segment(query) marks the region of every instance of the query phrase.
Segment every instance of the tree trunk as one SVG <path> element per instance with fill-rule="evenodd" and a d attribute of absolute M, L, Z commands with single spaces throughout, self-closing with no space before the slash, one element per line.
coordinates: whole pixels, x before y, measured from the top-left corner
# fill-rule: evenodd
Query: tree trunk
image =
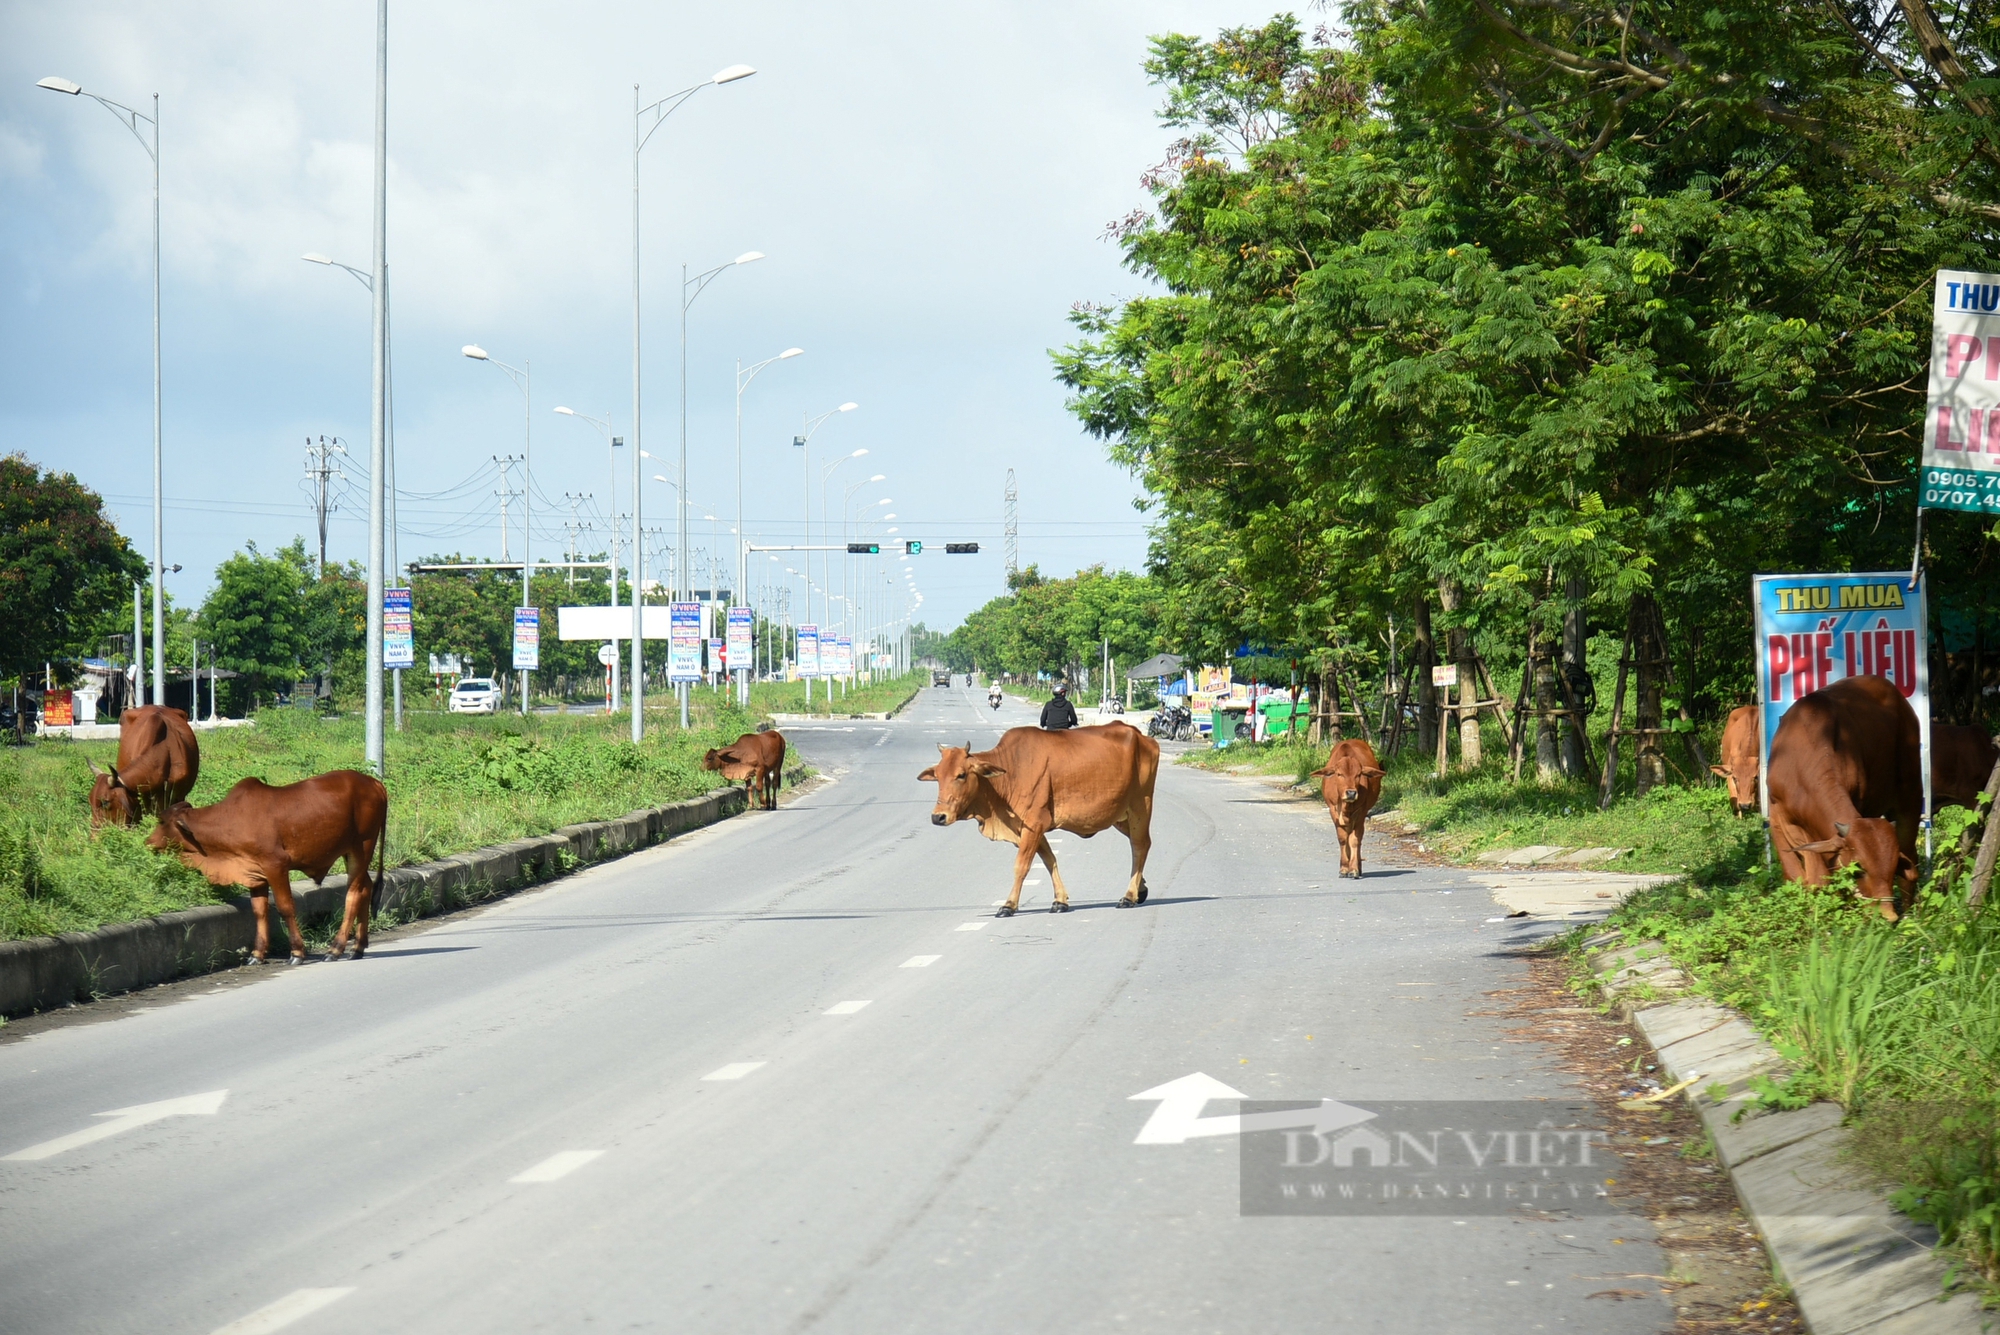
<path fill-rule="evenodd" d="M 1331 743 L 1337 743 L 1341 738 L 1340 720 L 1338 716 L 1339 694 L 1337 671 L 1333 662 L 1330 658 L 1322 666 L 1316 695 L 1318 708 L 1325 722 L 1320 734 L 1321 738 Z"/>
<path fill-rule="evenodd" d="M 1648 594 L 1633 594 L 1630 604 L 1630 645 L 1636 671 L 1635 726 L 1637 745 L 1635 757 L 1635 792 L 1641 796 L 1667 780 L 1667 767 L 1661 743 L 1663 722 L 1662 691 L 1666 650 L 1659 633 L 1661 621 L 1654 599 Z"/>
<path fill-rule="evenodd" d="M 1570 605 L 1563 617 L 1559 693 L 1566 709 L 1586 712 L 1593 696 L 1587 662 L 1588 625 L 1584 605 L 1587 589 L 1584 579 L 1573 577 L 1565 582 L 1565 596 Z M 1574 777 L 1584 777 L 1590 770 L 1590 751 L 1587 739 L 1587 713 L 1574 713 L 1566 716 L 1561 733 L 1561 772 Z"/>
<path fill-rule="evenodd" d="M 1427 755 L 1436 750 L 1438 739 L 1438 692 L 1432 681 L 1432 670 L 1437 662 L 1436 644 L 1433 637 L 1428 599 L 1420 595 L 1416 602 L 1409 673 L 1415 682 L 1419 749 Z"/>
<path fill-rule="evenodd" d="M 1537 711 L 1535 745 L 1538 781 L 1546 784 L 1558 780 L 1568 769 L 1562 752 L 1559 719 L 1549 712 L 1562 707 L 1557 681 L 1557 664 L 1553 646 L 1538 637 L 1532 642 L 1530 666 L 1533 676 L 1534 706 Z"/>
<path fill-rule="evenodd" d="M 1448 645 L 1451 658 L 1457 668 L 1457 725 L 1460 749 L 1460 767 L 1462 771 L 1472 771 L 1480 767 L 1483 760 L 1477 702 L 1479 697 L 1476 668 L 1469 631 L 1460 626 L 1447 628 Z M 1462 592 L 1455 580 L 1445 577 L 1439 580 L 1440 607 L 1447 612 L 1458 612 L 1462 605 Z"/>

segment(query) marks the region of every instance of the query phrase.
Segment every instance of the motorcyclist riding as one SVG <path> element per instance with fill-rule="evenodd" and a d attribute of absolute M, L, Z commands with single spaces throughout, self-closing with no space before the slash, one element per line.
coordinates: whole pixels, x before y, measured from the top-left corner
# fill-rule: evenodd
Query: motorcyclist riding
<path fill-rule="evenodd" d="M 1058 681 L 1054 685 L 1052 698 L 1044 707 L 1040 717 L 1040 727 L 1047 730 L 1064 730 L 1078 726 L 1078 718 L 1073 705 L 1067 697 L 1065 682 Z"/>
<path fill-rule="evenodd" d="M 988 693 L 989 704 L 993 709 L 997 710 L 1001 702 L 1003 693 L 1001 685 L 997 680 L 991 684 Z"/>

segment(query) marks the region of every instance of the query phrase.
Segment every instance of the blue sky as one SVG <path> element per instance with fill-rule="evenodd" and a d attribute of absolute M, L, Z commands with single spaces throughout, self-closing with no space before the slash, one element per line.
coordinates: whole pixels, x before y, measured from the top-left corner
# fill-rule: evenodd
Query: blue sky
<path fill-rule="evenodd" d="M 768 368 L 744 396 L 746 527 L 752 541 L 799 541 L 805 497 L 793 437 L 802 415 L 857 401 L 813 439 L 815 461 L 866 448 L 834 481 L 886 477 L 852 493 L 856 510 L 886 498 L 902 538 L 980 541 L 980 556 L 917 558 L 925 621 L 947 627 L 1001 589 L 999 526 L 1006 469 L 1019 476 L 1022 560 L 1062 573 L 1093 562 L 1137 568 L 1146 546 L 1133 483 L 1067 415 L 1045 351 L 1068 340 L 1070 303 L 1138 292 L 1103 228 L 1147 199 L 1137 180 L 1168 139 L 1141 67 L 1149 34 L 1261 21 L 1256 6 L 1108 2 L 1068 4 L 391 4 L 389 253 L 394 277 L 399 478 L 404 500 L 402 555 L 500 552 L 494 455 L 522 453 L 522 398 L 501 373 L 459 354 L 469 342 L 532 372 L 538 556 L 565 548 L 569 492 L 601 545 L 611 471 L 600 435 L 551 411 L 559 403 L 630 426 L 629 113 L 634 82 L 650 101 L 742 61 L 758 75 L 697 94 L 655 137 L 644 156 L 645 444 L 663 473 L 678 449 L 677 275 L 683 259 L 700 269 L 755 248 L 769 258 L 722 274 L 690 317 L 690 496 L 725 532 L 735 516 L 732 365 L 803 346 L 806 355 Z M 133 106 L 162 94 L 167 554 L 177 601 L 198 600 L 220 561 L 248 540 L 270 548 L 311 529 L 302 479 L 306 437 L 339 435 L 366 465 L 369 391 L 368 297 L 346 274 L 300 261 L 309 250 L 367 268 L 374 5 L 71 3 L 0 8 L 0 448 L 76 474 L 108 497 L 124 530 L 150 553 L 149 173 L 144 152 L 100 106 L 33 87 L 51 73 Z M 363 555 L 365 509 L 335 515 L 330 555 Z M 672 492 L 647 481 L 647 522 L 671 522 Z"/>

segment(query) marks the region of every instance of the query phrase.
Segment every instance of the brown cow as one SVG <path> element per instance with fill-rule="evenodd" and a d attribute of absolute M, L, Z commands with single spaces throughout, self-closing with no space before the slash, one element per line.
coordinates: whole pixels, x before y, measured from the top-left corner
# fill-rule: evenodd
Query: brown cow
<path fill-rule="evenodd" d="M 1915 840 L 1923 808 L 1919 724 L 1915 712 L 1892 682 L 1878 676 L 1852 676 L 1799 699 L 1784 716 L 1773 739 L 1767 781 L 1772 839 L 1788 879 L 1811 885 L 1824 883 L 1830 868 L 1857 862 L 1861 865 L 1860 891 L 1891 918 L 1898 916 L 1898 897 L 1906 906 L 1915 887 Z"/>
<path fill-rule="evenodd" d="M 194 787 L 199 773 L 199 748 L 185 711 L 149 704 L 125 710 L 120 716 L 120 741 L 117 762 L 106 772 L 89 765 L 95 778 L 90 796 L 93 826 L 110 822 L 131 826 L 146 814 L 159 815 L 174 803 L 182 801 Z"/>
<path fill-rule="evenodd" d="M 1760 805 L 1758 782 L 1760 762 L 1759 711 L 1755 706 L 1742 706 L 1733 710 L 1728 717 L 1721 741 L 1721 763 L 1711 766 L 1711 772 L 1725 780 L 1734 812 L 1739 818 L 1757 810 Z"/>
<path fill-rule="evenodd" d="M 786 742 L 782 734 L 774 729 L 740 735 L 729 747 L 708 750 L 702 763 L 704 771 L 720 772 L 727 781 L 744 781 L 751 806 L 774 810 L 781 781 Z"/>
<path fill-rule="evenodd" d="M 1954 804 L 1974 809 L 2000 756 L 1991 738 L 1980 728 L 1936 723 L 1931 726 L 1931 774 L 1933 810 Z"/>
<path fill-rule="evenodd" d="M 1340 877 L 1362 879 L 1361 850 L 1367 815 L 1380 796 L 1381 780 L 1385 773 L 1367 741 L 1349 739 L 1336 744 L 1325 766 L 1311 774 L 1322 779 L 1322 797 L 1335 824 L 1340 847 Z"/>
<path fill-rule="evenodd" d="M 1157 743 L 1123 722 L 1051 732 L 1023 726 L 1006 731 L 996 748 L 981 752 L 941 746 L 941 760 L 917 777 L 940 785 L 931 821 L 940 827 L 965 819 L 976 820 L 985 838 L 1017 844 L 1012 891 L 996 916 L 1012 916 L 1017 910 L 1023 882 L 1038 853 L 1050 873 L 1054 888 L 1051 912 L 1066 912 L 1071 905 L 1046 834 L 1057 828 L 1088 837 L 1115 827 L 1131 841 L 1131 875 L 1121 907 L 1143 903 L 1149 894 L 1143 874 L 1150 846 L 1150 824 L 1160 751 Z"/>
<path fill-rule="evenodd" d="M 268 956 L 267 891 L 274 894 L 289 935 L 293 965 L 304 962 L 305 949 L 290 888 L 290 871 L 301 870 L 318 886 L 337 859 L 345 858 L 348 878 L 343 924 L 329 951 L 330 960 L 342 957 L 352 931 L 358 960 L 367 948 L 375 882 L 369 864 L 383 847 L 388 808 L 387 790 L 377 778 L 357 771 L 342 769 L 277 788 L 251 777 L 239 781 L 220 802 L 203 808 L 176 802 L 147 838 L 154 851 L 176 850 L 184 864 L 202 872 L 212 884 L 248 887 L 257 919 L 253 961 L 262 964 Z"/>

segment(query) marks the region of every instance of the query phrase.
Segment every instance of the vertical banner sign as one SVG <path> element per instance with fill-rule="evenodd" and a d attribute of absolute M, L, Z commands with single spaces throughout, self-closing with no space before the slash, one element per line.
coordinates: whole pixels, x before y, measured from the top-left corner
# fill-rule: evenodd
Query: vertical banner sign
<path fill-rule="evenodd" d="M 1932 344 L 1921 472 L 1920 506 L 2000 515 L 2000 275 L 1942 269 L 1936 276 Z"/>
<path fill-rule="evenodd" d="M 534 671 L 539 669 L 540 624 L 538 607 L 517 607 L 514 612 L 512 667 L 517 671 Z"/>
<path fill-rule="evenodd" d="M 1761 575 L 1753 577 L 1760 715 L 1760 795 L 1767 818 L 1769 809 L 1767 777 L 1771 744 L 1783 714 L 1797 700 L 1846 676 L 1873 675 L 1887 678 L 1909 702 L 1920 723 L 1926 811 L 1930 810 L 1930 715 L 1927 666 L 1926 583 L 1921 576 L 1913 588 L 1906 572 L 1829 574 Z"/>
<path fill-rule="evenodd" d="M 672 602 L 670 607 L 668 679 L 673 682 L 694 682 L 702 679 L 702 606 L 695 602 Z"/>
<path fill-rule="evenodd" d="M 74 698 L 73 691 L 66 689 L 50 689 L 44 695 L 42 722 L 45 727 L 69 727 L 75 725 Z"/>
<path fill-rule="evenodd" d="M 843 635 L 838 638 L 836 657 L 837 666 L 835 675 L 843 677 L 851 676 L 853 671 L 853 661 L 852 642 L 849 636 Z"/>
<path fill-rule="evenodd" d="M 801 679 L 820 676 L 818 629 L 815 625 L 803 624 L 797 628 L 797 669 Z"/>
<path fill-rule="evenodd" d="M 730 671 L 748 671 L 754 660 L 753 636 L 754 626 L 752 609 L 745 607 L 732 607 L 727 610 L 726 633 L 726 661 Z"/>
<path fill-rule="evenodd" d="M 388 669 L 411 668 L 415 665 L 413 631 L 413 603 L 411 590 L 407 588 L 384 589 L 383 634 L 383 666 Z"/>
<path fill-rule="evenodd" d="M 721 639 L 709 639 L 707 643 L 709 656 L 709 667 L 712 672 L 719 675 L 727 670 L 726 652 L 725 641 Z"/>

